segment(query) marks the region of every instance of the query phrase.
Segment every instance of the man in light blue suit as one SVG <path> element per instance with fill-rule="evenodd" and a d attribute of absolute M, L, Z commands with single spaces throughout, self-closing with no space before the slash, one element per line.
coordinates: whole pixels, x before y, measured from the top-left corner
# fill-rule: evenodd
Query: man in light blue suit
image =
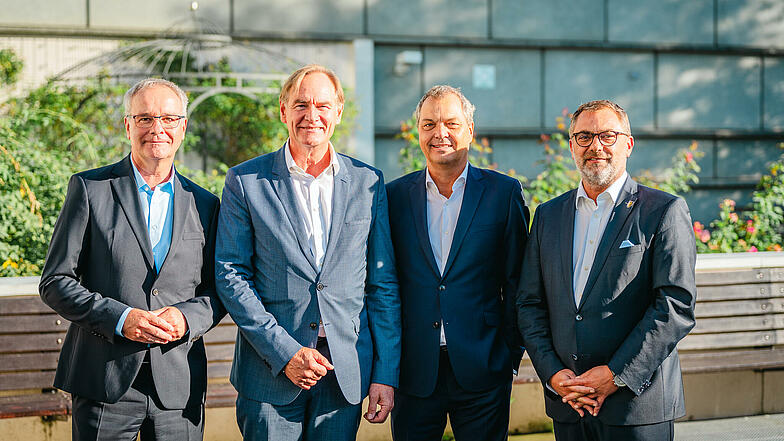
<path fill-rule="evenodd" d="M 374 423 L 384 422 L 394 403 L 394 389 L 397 385 L 400 356 L 400 305 L 390 233 L 386 195 L 381 172 L 348 156 L 336 154 L 330 140 L 342 114 L 344 98 L 339 79 L 329 68 L 310 64 L 294 72 L 283 85 L 280 97 L 281 120 L 288 126 L 289 139 L 280 150 L 252 159 L 228 170 L 216 246 L 216 284 L 219 295 L 239 329 L 230 379 L 239 393 L 237 401 L 237 421 L 245 440 L 354 440 L 359 425 L 362 399 L 369 394 L 369 406 L 365 418 Z"/>

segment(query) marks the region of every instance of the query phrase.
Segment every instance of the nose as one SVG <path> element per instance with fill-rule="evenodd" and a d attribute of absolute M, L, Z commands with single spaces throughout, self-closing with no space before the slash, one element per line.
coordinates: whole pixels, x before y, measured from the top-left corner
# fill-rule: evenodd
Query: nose
<path fill-rule="evenodd" d="M 316 121 L 318 118 L 318 112 L 316 106 L 312 105 L 308 105 L 305 113 L 305 117 L 310 121 Z"/>
<path fill-rule="evenodd" d="M 445 124 L 441 123 L 439 123 L 436 128 L 436 133 L 435 133 L 438 138 L 443 139 L 448 138 L 449 134 L 449 132 Z"/>
<path fill-rule="evenodd" d="M 591 144 L 587 147 L 588 150 L 601 151 L 604 149 L 604 145 L 601 142 L 598 135 L 595 135 L 592 140 Z"/>
<path fill-rule="evenodd" d="M 153 123 L 149 130 L 150 130 L 150 132 L 158 134 L 158 133 L 162 133 L 164 132 L 164 128 L 163 126 L 160 118 L 153 118 Z"/>

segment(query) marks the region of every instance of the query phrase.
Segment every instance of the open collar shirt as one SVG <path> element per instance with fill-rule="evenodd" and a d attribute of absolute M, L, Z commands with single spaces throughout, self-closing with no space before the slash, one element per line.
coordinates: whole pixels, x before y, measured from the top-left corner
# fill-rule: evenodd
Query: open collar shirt
<path fill-rule="evenodd" d="M 587 194 L 581 181 L 577 190 L 574 227 L 573 256 L 573 288 L 575 304 L 579 306 L 594 260 L 597 249 L 624 184 L 629 174 L 625 173 L 615 181 L 604 191 L 598 195 L 595 203 Z"/>
<path fill-rule="evenodd" d="M 468 162 L 452 186 L 452 193 L 448 199 L 441 194 L 427 169 L 425 181 L 427 200 L 427 222 L 430 245 L 442 276 L 444 271 L 451 247 L 456 226 L 462 205 L 467 180 Z M 442 322 L 440 338 L 441 346 L 447 345 Z"/>

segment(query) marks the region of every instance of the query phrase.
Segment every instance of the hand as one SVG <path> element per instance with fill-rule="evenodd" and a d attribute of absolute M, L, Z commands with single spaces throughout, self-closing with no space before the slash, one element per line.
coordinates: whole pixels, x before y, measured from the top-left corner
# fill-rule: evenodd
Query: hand
<path fill-rule="evenodd" d="M 296 385 L 304 390 L 308 390 L 318 382 L 328 371 L 334 369 L 333 365 L 319 352 L 315 349 L 306 347 L 302 347 L 290 360 L 284 368 L 285 375 Z"/>
<path fill-rule="evenodd" d="M 188 330 L 188 326 L 187 321 L 182 313 L 178 308 L 171 306 L 165 307 L 151 312 L 167 322 L 174 328 L 173 332 L 171 332 L 172 340 L 179 340 L 185 335 Z"/>
<path fill-rule="evenodd" d="M 165 344 L 173 340 L 174 327 L 165 320 L 159 317 L 155 314 L 149 311 L 133 308 L 129 312 L 123 325 L 122 332 L 123 336 L 131 340 L 143 343 L 154 344 L 152 343 Z"/>
<path fill-rule="evenodd" d="M 592 399 L 587 395 L 595 393 L 594 388 L 583 385 L 573 385 L 571 386 L 563 384 L 567 381 L 576 378 L 575 373 L 569 369 L 563 369 L 552 376 L 548 383 L 556 393 L 562 397 L 562 402 L 569 404 L 582 418 L 584 415 L 584 409 L 593 414 L 593 407 L 598 403 Z"/>
<path fill-rule="evenodd" d="M 603 403 L 608 396 L 616 392 L 618 388 L 613 381 L 613 375 L 607 364 L 595 367 L 576 377 L 561 382 L 562 387 L 572 388 L 580 386 L 592 388 L 596 391 L 587 396 L 595 401 L 590 411 L 593 416 L 597 416 Z M 565 395 L 563 399 L 568 399 Z"/>
<path fill-rule="evenodd" d="M 378 383 L 371 383 L 369 388 L 368 399 L 368 410 L 364 418 L 371 423 L 383 423 L 394 406 L 394 388 L 390 386 Z"/>

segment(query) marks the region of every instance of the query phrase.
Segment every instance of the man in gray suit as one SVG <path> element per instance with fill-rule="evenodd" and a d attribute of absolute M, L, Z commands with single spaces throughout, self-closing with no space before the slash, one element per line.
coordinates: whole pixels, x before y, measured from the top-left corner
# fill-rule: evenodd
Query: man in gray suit
<path fill-rule="evenodd" d="M 125 125 L 132 152 L 118 163 L 72 175 L 63 209 L 57 221 L 39 287 L 41 299 L 71 323 L 61 350 L 54 386 L 73 394 L 73 440 L 133 440 L 140 431 L 144 440 L 201 440 L 207 375 L 205 349 L 201 337 L 226 314 L 214 292 L 214 244 L 219 203 L 217 198 L 176 172 L 173 166 L 174 156 L 185 135 L 187 98 L 181 89 L 167 80 L 150 79 L 139 82 L 125 94 Z"/>
<path fill-rule="evenodd" d="M 534 366 L 545 386 L 546 413 L 553 418 L 556 440 L 673 440 L 673 420 L 685 414 L 685 408 L 677 344 L 694 326 L 696 252 L 688 207 L 681 198 L 637 184 L 626 172 L 626 163 L 634 145 L 626 112 L 617 104 L 604 100 L 585 103 L 575 111 L 569 130 L 570 149 L 582 179 L 579 187 L 537 207 L 525 255 L 518 297 L 518 324 Z"/>
<path fill-rule="evenodd" d="M 383 422 L 392 408 L 400 361 L 400 305 L 391 240 L 385 189 L 381 172 L 348 156 L 336 154 L 330 139 L 342 115 L 344 98 L 339 79 L 332 71 L 320 65 L 308 65 L 294 72 L 283 85 L 280 96 L 280 118 L 288 127 L 289 139 L 279 150 L 253 159 L 230 169 L 226 178 L 216 246 L 216 282 L 219 295 L 239 329 L 230 380 L 238 391 L 237 414 L 239 428 L 246 440 L 354 440 L 359 425 L 362 398 L 369 394 L 369 408 L 364 417 L 371 422 Z"/>

